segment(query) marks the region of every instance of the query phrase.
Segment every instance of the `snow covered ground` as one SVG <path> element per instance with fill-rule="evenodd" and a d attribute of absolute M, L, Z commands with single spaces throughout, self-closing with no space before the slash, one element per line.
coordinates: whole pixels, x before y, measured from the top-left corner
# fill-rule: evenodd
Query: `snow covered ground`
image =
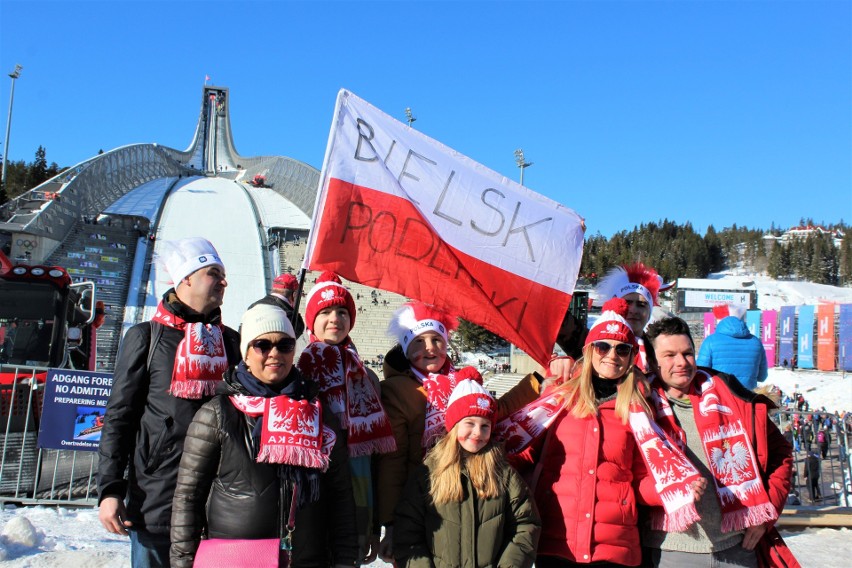
<path fill-rule="evenodd" d="M 0 537 L 0 564 L 9 568 L 124 568 L 129 565 L 129 544 L 127 539 L 106 533 L 97 521 L 97 511 L 93 509 L 60 509 L 40 507 L 18 508 L 8 507 L 0 513 L 0 526 L 2 530 Z M 810 529 L 800 532 L 783 532 L 786 542 L 803 566 L 816 566 L 827 568 L 846 566 L 852 554 L 852 529 Z M 389 564 L 379 561 L 369 565 L 373 568 L 387 568 Z"/>

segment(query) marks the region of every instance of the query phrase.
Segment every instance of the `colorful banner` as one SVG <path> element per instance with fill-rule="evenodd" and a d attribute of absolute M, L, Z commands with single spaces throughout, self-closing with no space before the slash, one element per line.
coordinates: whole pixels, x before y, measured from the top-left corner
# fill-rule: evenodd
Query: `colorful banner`
<path fill-rule="evenodd" d="M 39 432 L 38 447 L 46 449 L 88 451 L 97 451 L 107 402 L 111 391 L 113 379 L 112 373 L 107 373 L 59 369 L 49 369 L 47 375 L 42 416 Z"/>
<path fill-rule="evenodd" d="M 761 310 L 750 310 L 746 312 L 745 323 L 750 333 L 756 337 L 760 337 L 761 315 Z"/>
<path fill-rule="evenodd" d="M 795 310 L 795 306 L 783 306 L 780 311 L 779 332 L 779 344 L 778 359 L 781 366 L 787 368 L 792 368 L 794 362 Z"/>
<path fill-rule="evenodd" d="M 765 351 L 767 360 L 767 364 L 770 368 L 777 365 L 776 352 L 776 330 L 778 319 L 778 311 L 774 310 L 766 310 L 762 312 L 761 333 L 760 338 Z"/>
<path fill-rule="evenodd" d="M 839 369 L 847 371 L 852 371 L 852 304 L 844 304 L 840 306 L 838 342 L 838 365 Z"/>
<path fill-rule="evenodd" d="M 798 335 L 797 367 L 805 369 L 814 369 L 813 351 L 815 311 L 814 306 L 810 305 L 799 306 L 798 325 L 797 329 Z"/>
<path fill-rule="evenodd" d="M 542 365 L 549 360 L 557 333 L 569 305 L 578 274 L 584 240 L 583 219 L 571 209 L 527 189 L 396 120 L 351 93 L 340 90 L 320 181 L 304 267 L 313 270 L 331 270 L 350 280 L 427 302 L 482 326 L 519 347 Z"/>
<path fill-rule="evenodd" d="M 817 311 L 817 369 L 825 371 L 832 371 L 836 369 L 836 361 L 835 354 L 836 348 L 834 323 L 835 305 L 824 303 L 818 306 Z"/>
<path fill-rule="evenodd" d="M 706 312 L 703 316 L 704 339 L 705 338 L 714 333 L 716 325 L 716 318 L 712 312 Z"/>

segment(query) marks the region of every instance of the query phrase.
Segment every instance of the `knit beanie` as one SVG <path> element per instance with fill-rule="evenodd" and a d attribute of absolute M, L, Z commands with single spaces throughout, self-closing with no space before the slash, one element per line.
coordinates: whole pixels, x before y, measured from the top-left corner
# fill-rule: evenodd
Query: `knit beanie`
<path fill-rule="evenodd" d="M 345 307 L 349 313 L 350 321 L 350 330 L 355 327 L 356 309 L 353 297 L 347 288 L 343 286 L 339 277 L 333 272 L 327 271 L 322 273 L 308 295 L 306 301 L 306 326 L 312 331 L 317 314 L 324 309 L 336 306 Z"/>
<path fill-rule="evenodd" d="M 496 412 L 496 401 L 479 383 L 471 379 L 465 379 L 456 386 L 448 400 L 448 404 L 445 414 L 445 427 L 448 432 L 461 420 L 470 416 L 479 416 L 489 419 L 493 425 Z"/>
<path fill-rule="evenodd" d="M 200 237 L 189 238 L 170 241 L 164 241 L 161 245 L 161 251 L 157 258 L 163 263 L 175 287 L 179 286 L 183 279 L 205 266 L 218 265 L 224 270 L 224 265 L 215 248 L 208 240 Z"/>
<path fill-rule="evenodd" d="M 295 334 L 291 323 L 286 313 L 278 307 L 270 304 L 258 304 L 245 312 L 241 320 L 240 339 L 240 352 L 245 359 L 249 343 L 261 335 L 272 332 L 279 332 L 295 339 Z"/>
<path fill-rule="evenodd" d="M 283 294 L 287 290 L 296 290 L 298 287 L 298 280 L 292 274 L 286 273 L 282 273 L 273 279 L 272 287 L 272 291 Z"/>
<path fill-rule="evenodd" d="M 635 337 L 632 329 L 625 318 L 629 308 L 627 302 L 621 298 L 613 298 L 604 304 L 602 313 L 597 319 L 588 334 L 584 345 L 588 345 L 593 342 L 601 340 L 613 340 L 633 345 L 636 345 Z"/>
<path fill-rule="evenodd" d="M 388 335 L 398 341 L 406 355 L 408 347 L 414 338 L 426 332 L 436 332 L 448 343 L 448 334 L 458 326 L 458 319 L 432 306 L 419 302 L 409 302 L 396 311 L 392 317 L 387 330 Z"/>

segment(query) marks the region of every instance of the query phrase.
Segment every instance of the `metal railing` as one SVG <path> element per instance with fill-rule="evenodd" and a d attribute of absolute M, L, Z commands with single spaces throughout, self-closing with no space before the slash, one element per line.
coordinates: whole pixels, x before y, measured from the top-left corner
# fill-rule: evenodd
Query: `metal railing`
<path fill-rule="evenodd" d="M 91 506 L 97 504 L 96 473 L 98 452 L 42 449 L 38 447 L 38 438 L 47 368 L 18 365 L 1 365 L 0 373 L 0 425 L 3 429 L 0 449 L 0 502 L 11 502 L 23 504 L 53 504 Z"/>

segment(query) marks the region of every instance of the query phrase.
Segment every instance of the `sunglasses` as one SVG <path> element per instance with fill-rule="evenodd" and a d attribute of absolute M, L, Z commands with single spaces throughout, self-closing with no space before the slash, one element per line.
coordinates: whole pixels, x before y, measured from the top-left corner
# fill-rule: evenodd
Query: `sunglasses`
<path fill-rule="evenodd" d="M 620 343 L 614 346 L 604 341 L 598 341 L 591 344 L 594 348 L 599 356 L 604 357 L 614 348 L 616 355 L 620 357 L 626 357 L 630 355 L 633 349 L 632 345 L 624 343 Z"/>
<path fill-rule="evenodd" d="M 272 342 L 271 340 L 265 339 L 256 340 L 249 343 L 249 346 L 255 350 L 258 354 L 265 355 L 271 351 L 274 346 L 277 349 L 279 353 L 286 354 L 291 353 L 295 350 L 296 340 L 293 338 L 284 338 L 276 342 Z"/>

